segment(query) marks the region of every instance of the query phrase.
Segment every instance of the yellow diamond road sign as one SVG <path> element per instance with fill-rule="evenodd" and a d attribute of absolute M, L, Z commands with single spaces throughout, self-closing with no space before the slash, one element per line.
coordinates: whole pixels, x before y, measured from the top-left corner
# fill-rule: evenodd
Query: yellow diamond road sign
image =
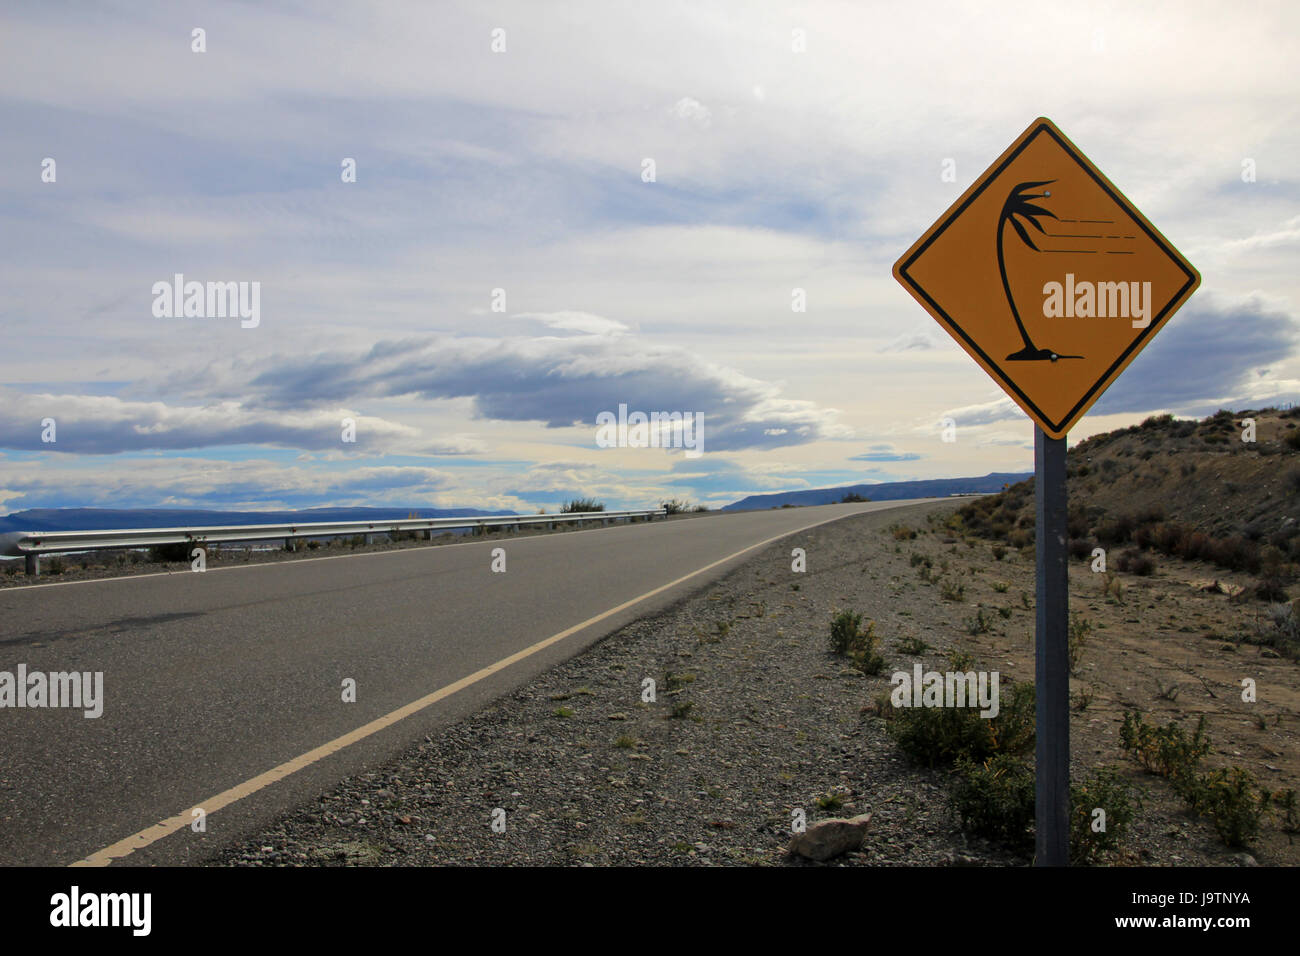
<path fill-rule="evenodd" d="M 1198 286 L 1201 276 L 1049 119 L 1037 119 L 894 265 L 894 276 L 1051 438 L 1062 438 Z"/>

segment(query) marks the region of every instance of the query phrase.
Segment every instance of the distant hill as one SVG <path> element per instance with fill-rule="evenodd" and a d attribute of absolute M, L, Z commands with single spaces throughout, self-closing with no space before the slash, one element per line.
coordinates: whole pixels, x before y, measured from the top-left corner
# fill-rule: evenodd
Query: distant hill
<path fill-rule="evenodd" d="M 846 495 L 853 494 L 872 501 L 933 497 L 944 497 L 955 494 L 995 493 L 1032 476 L 1032 473 L 991 473 L 982 477 L 973 477 L 860 484 L 832 488 L 752 495 L 726 506 L 721 510 L 758 510 L 786 505 L 801 506 L 818 505 L 840 502 Z"/>
<path fill-rule="evenodd" d="M 385 508 L 324 508 L 290 511 L 251 512 L 184 509 L 103 509 L 80 508 L 25 510 L 0 518 L 0 532 L 28 531 L 98 530 L 147 528 L 357 521 L 388 521 L 408 518 L 413 514 L 421 518 L 478 516 L 494 514 L 515 514 L 510 511 L 484 511 L 475 509 Z"/>

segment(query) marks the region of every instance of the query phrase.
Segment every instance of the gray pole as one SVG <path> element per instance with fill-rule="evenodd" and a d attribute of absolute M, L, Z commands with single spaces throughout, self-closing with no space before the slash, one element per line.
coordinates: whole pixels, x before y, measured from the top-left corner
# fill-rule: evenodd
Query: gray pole
<path fill-rule="evenodd" d="M 1037 587 L 1036 628 L 1036 866 L 1068 866 L 1069 832 L 1069 709 L 1066 439 L 1050 439 L 1041 428 L 1035 427 L 1035 460 Z"/>

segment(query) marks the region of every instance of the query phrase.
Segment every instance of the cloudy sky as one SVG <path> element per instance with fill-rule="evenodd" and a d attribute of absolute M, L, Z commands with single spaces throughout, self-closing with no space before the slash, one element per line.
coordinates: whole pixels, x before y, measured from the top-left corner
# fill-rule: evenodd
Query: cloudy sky
<path fill-rule="evenodd" d="M 1032 468 L 1032 424 L 891 278 L 891 264 L 1037 115 L 1050 116 L 1202 272 L 1203 286 L 1070 436 L 1075 440 L 1164 410 L 1186 415 L 1298 400 L 1300 308 L 1300 11 L 1291 3 L 901 3 L 488 2 L 6 4 L 0 25 L 0 514 L 32 507 L 288 507 L 382 505 L 538 510 L 580 493 L 628 508 L 677 497 L 719 505 L 754 492 Z M 595 417 L 624 403 L 632 410 L 700 412 L 705 451 L 597 447 Z M 260 282 L 260 319 L 156 316 L 153 286 L 180 273 L 189 281 Z M 957 421 L 957 441 L 941 442 L 942 418 Z M 342 419 L 354 419 L 356 442 L 343 442 Z"/>

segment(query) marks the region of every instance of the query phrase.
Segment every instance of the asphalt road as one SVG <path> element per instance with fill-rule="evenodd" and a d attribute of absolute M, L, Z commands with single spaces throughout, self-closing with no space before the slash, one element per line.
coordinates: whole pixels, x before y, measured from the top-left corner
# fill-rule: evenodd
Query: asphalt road
<path fill-rule="evenodd" d="M 80 710 L 0 708 L 0 865 L 63 865 L 83 861 L 129 865 L 181 864 L 200 860 L 344 778 L 383 761 L 638 617 L 667 606 L 744 560 L 741 549 L 835 518 L 916 504 L 885 502 L 709 515 L 535 537 L 499 537 L 462 544 L 0 591 L 0 672 L 103 671 L 103 716 L 88 720 Z M 574 632 L 449 694 L 446 687 L 574 627 Z M 446 695 L 399 719 L 393 712 L 442 689 Z M 492 573 L 492 548 L 506 549 L 506 573 Z M 208 810 L 204 833 L 189 826 L 193 807 Z M 355 740 L 342 738 L 387 715 L 382 727 Z M 355 680 L 356 702 L 343 702 L 342 685 Z M 332 753 L 303 757 L 333 740 Z M 223 794 L 228 805 L 214 811 L 212 797 Z M 130 838 L 171 819 L 139 840 Z"/>

